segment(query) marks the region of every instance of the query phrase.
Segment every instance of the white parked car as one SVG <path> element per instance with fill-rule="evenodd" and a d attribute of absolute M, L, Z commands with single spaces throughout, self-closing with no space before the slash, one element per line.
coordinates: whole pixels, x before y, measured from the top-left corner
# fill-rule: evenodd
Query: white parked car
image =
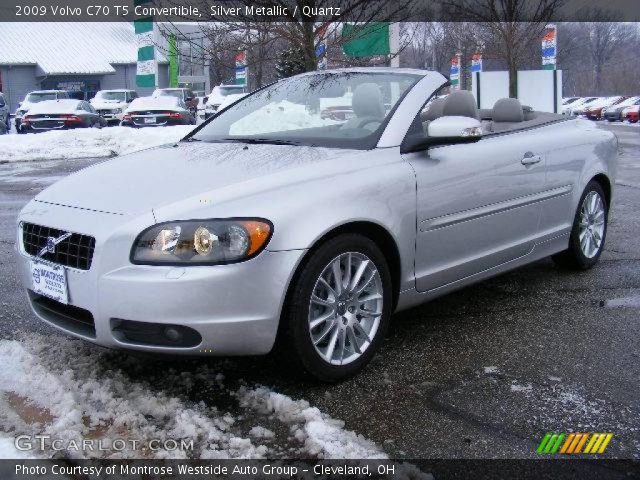
<path fill-rule="evenodd" d="M 70 99 L 69 95 L 67 91 L 59 90 L 41 90 L 28 93 L 23 101 L 19 103 L 18 109 L 16 111 L 14 117 L 15 126 L 18 133 L 23 133 L 22 124 L 22 118 L 32 106 L 43 101 L 65 99 Z"/>
<path fill-rule="evenodd" d="M 103 90 L 97 92 L 94 98 L 90 100 L 91 105 L 94 107 L 98 114 L 102 116 L 108 123 L 119 123 L 122 119 L 123 114 L 133 100 L 138 97 L 137 92 L 133 90 L 121 89 Z"/>
<path fill-rule="evenodd" d="M 209 118 L 215 114 L 224 102 L 227 106 L 230 102 L 225 102 L 227 96 L 242 95 L 249 93 L 247 87 L 242 85 L 220 85 L 215 87 L 214 87 L 208 98 L 206 109 L 206 118 Z"/>

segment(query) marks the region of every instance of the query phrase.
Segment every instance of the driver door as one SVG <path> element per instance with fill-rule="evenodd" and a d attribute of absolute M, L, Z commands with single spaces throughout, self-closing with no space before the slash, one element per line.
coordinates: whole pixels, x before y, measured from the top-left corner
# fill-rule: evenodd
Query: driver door
<path fill-rule="evenodd" d="M 438 288 L 492 268 L 528 254 L 532 250 L 537 235 L 541 209 L 540 198 L 545 188 L 545 158 L 538 144 L 527 131 L 487 136 L 475 143 L 454 144 L 431 147 L 424 151 L 403 154 L 403 158 L 413 166 L 417 184 L 417 231 L 415 269 L 417 291 L 424 292 Z M 524 159 L 535 155 L 538 163 L 530 163 Z"/>

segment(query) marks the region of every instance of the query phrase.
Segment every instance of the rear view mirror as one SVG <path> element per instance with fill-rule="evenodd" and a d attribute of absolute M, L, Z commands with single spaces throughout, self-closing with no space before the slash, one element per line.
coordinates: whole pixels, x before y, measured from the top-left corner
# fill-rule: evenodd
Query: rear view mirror
<path fill-rule="evenodd" d="M 482 130 L 480 121 L 474 118 L 461 116 L 442 116 L 428 123 L 427 136 L 419 135 L 414 135 L 406 137 L 401 148 L 402 153 L 406 153 L 424 150 L 430 146 L 446 144 L 469 143 L 479 141 L 482 136 Z"/>
<path fill-rule="evenodd" d="M 427 134 L 429 138 L 438 139 L 451 139 L 455 141 L 478 141 L 482 135 L 482 130 L 480 121 L 474 118 L 459 116 L 443 116 L 431 121 L 428 125 L 428 129 Z"/>

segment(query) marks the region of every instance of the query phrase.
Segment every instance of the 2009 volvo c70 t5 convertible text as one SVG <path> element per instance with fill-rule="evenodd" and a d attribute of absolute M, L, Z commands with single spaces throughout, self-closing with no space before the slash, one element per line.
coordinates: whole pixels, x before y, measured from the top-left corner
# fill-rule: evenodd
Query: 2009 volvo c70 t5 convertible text
<path fill-rule="evenodd" d="M 614 184 L 617 146 L 616 137 L 587 121 L 534 111 L 511 99 L 500 99 L 492 110 L 479 111 L 471 93 L 458 91 L 437 98 L 448 81 L 438 73 L 418 70 L 374 68 L 309 73 L 276 82 L 230 105 L 178 143 L 147 150 L 98 164 L 65 178 L 37 195 L 19 214 L 18 243 L 21 276 L 34 312 L 43 320 L 75 336 L 104 346 L 180 354 L 233 355 L 264 354 L 276 348 L 316 378 L 331 382 L 352 375 L 367 364 L 382 341 L 392 313 L 552 254 L 560 264 L 583 269 L 595 265 L 603 249 Z"/>

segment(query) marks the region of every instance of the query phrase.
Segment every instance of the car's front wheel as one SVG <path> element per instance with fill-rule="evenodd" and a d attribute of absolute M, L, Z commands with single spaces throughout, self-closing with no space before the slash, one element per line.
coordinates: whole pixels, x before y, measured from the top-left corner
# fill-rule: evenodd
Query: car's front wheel
<path fill-rule="evenodd" d="M 569 248 L 553 257 L 554 261 L 561 266 L 580 269 L 588 269 L 596 264 L 603 250 L 607 231 L 608 217 L 608 207 L 605 195 L 601 185 L 593 179 L 587 186 L 582 194 L 574 220 L 569 242 Z"/>
<path fill-rule="evenodd" d="M 345 379 L 361 370 L 371 360 L 383 339 L 390 319 L 392 298 L 391 278 L 385 257 L 375 243 L 368 238 L 357 234 L 344 234 L 331 239 L 310 253 L 310 257 L 294 280 L 287 305 L 282 319 L 283 327 L 278 342 L 278 350 L 303 370 L 322 381 L 333 382 Z"/>

